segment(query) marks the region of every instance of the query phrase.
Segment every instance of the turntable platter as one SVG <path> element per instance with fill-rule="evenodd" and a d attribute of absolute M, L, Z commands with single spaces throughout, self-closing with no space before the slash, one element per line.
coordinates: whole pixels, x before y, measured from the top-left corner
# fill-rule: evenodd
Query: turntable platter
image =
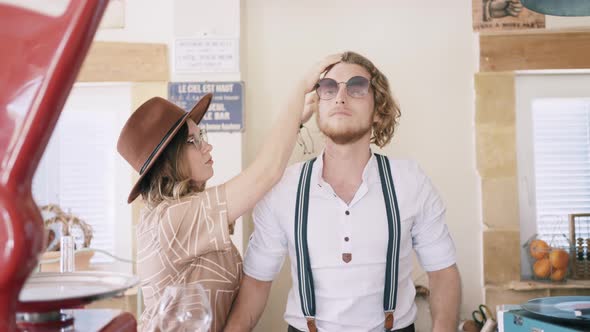
<path fill-rule="evenodd" d="M 532 313 L 554 319 L 573 322 L 578 322 L 586 324 L 590 324 L 590 296 L 559 296 L 555 297 L 549 297 L 533 299 L 522 305 L 523 309 Z"/>

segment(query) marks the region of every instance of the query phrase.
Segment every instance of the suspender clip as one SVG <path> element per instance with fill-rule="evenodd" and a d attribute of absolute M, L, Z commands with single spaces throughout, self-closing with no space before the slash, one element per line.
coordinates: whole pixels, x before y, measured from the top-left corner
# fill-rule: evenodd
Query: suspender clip
<path fill-rule="evenodd" d="M 386 331 L 390 331 L 393 329 L 394 321 L 394 311 L 386 311 L 385 314 L 385 319 L 384 326 Z"/>
<path fill-rule="evenodd" d="M 315 317 L 306 317 L 307 323 L 307 325 L 309 332 L 317 332 L 317 329 L 315 321 Z"/>

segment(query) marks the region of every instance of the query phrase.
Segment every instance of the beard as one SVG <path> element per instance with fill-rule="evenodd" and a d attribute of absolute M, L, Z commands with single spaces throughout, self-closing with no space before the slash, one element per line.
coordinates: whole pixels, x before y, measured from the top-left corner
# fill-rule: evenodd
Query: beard
<path fill-rule="evenodd" d="M 322 133 L 335 143 L 340 145 L 344 145 L 356 142 L 372 131 L 372 122 L 364 123 L 359 122 L 355 123 L 331 123 L 328 121 L 324 121 L 317 115 L 316 120 L 318 127 Z"/>

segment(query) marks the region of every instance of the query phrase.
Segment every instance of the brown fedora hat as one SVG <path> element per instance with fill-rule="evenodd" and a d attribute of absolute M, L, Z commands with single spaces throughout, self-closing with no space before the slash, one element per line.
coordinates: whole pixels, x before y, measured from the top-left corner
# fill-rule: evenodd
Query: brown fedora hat
<path fill-rule="evenodd" d="M 190 112 L 186 112 L 175 104 L 161 97 L 154 97 L 142 104 L 128 119 L 122 130 L 117 143 L 117 152 L 140 174 L 139 178 L 133 187 L 128 197 L 128 204 L 136 199 L 139 194 L 140 183 L 163 151 L 189 117 L 198 124 L 206 113 L 212 98 L 212 94 L 207 94 L 200 99 Z"/>

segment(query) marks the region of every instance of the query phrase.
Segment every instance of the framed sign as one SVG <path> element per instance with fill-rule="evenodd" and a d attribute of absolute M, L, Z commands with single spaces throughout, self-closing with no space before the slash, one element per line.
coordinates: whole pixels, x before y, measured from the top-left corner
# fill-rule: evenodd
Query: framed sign
<path fill-rule="evenodd" d="M 545 28 L 545 15 L 534 12 L 525 8 L 519 0 L 473 0 L 473 27 L 474 31 L 498 31 L 517 30 Z"/>
<path fill-rule="evenodd" d="M 213 93 L 213 98 L 207 112 L 200 123 L 207 131 L 214 132 L 234 132 L 243 130 L 243 82 L 170 82 L 168 88 L 168 96 L 170 100 L 182 108 L 186 111 L 190 110 L 206 93 Z"/>
<path fill-rule="evenodd" d="M 174 71 L 177 73 L 204 73 L 239 72 L 239 39 L 233 39 L 195 38 L 180 38 L 175 40 L 174 49 Z"/>

